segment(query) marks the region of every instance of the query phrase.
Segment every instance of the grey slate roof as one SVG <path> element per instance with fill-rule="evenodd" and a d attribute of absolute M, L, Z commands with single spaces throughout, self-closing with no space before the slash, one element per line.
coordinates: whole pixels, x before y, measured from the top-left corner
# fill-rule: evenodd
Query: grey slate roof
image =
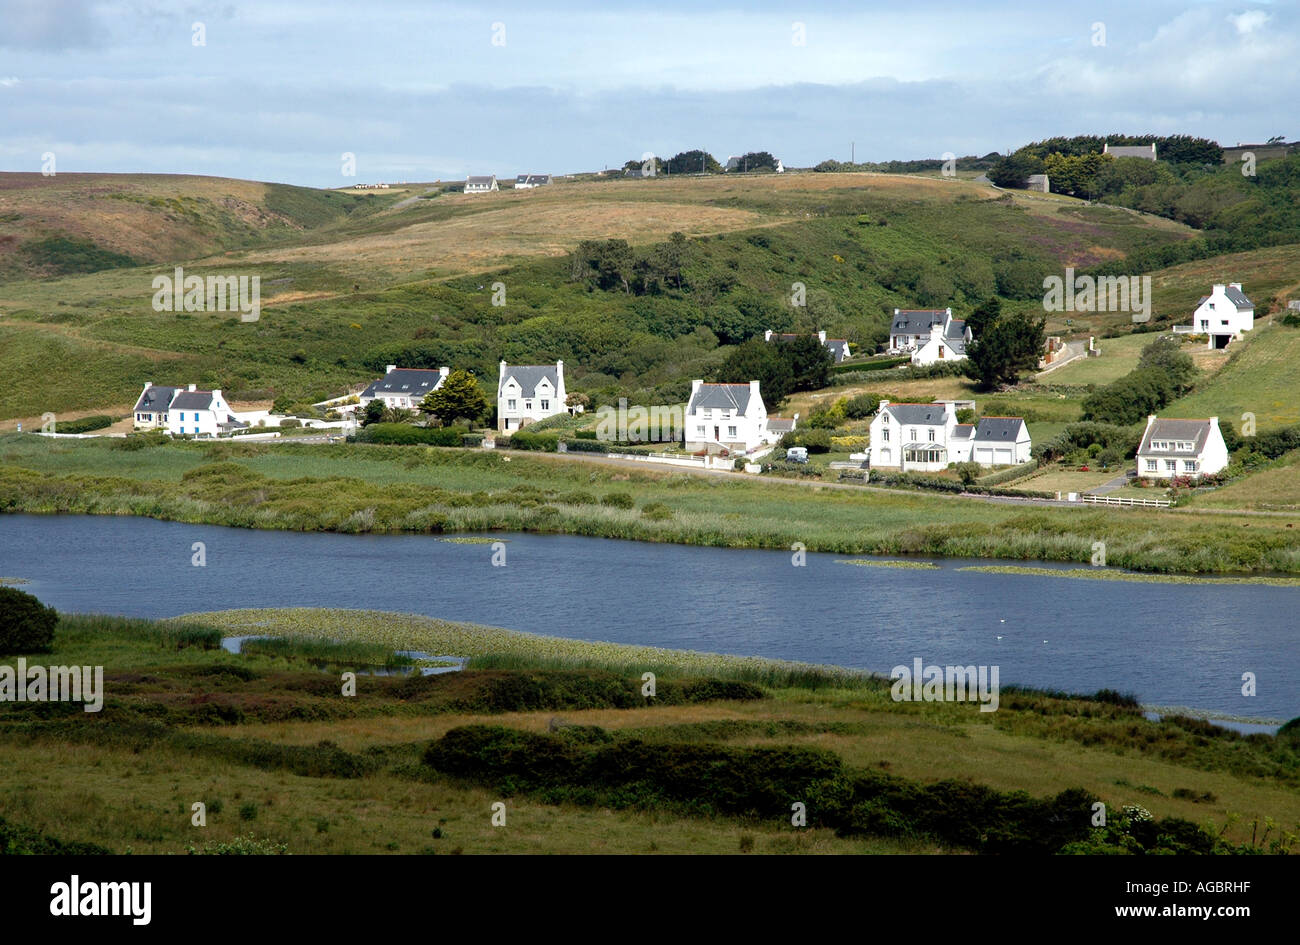
<path fill-rule="evenodd" d="M 980 419 L 974 435 L 975 442 L 984 443 L 995 442 L 1013 444 L 1017 442 L 1021 428 L 1024 423 L 1023 418 L 1013 417 L 986 417 Z"/>
<path fill-rule="evenodd" d="M 1156 419 L 1146 430 L 1138 450 L 1139 454 L 1158 456 L 1186 456 L 1200 453 L 1208 438 L 1212 425 L 1210 419 Z M 1155 440 L 1188 441 L 1193 443 L 1192 451 L 1164 450 L 1154 450 L 1150 444 Z"/>
<path fill-rule="evenodd" d="M 974 435 L 975 427 L 973 424 L 959 424 L 954 427 L 953 434 L 954 438 L 959 439 L 970 439 Z"/>
<path fill-rule="evenodd" d="M 136 404 L 133 412 L 158 413 L 166 413 L 172 400 L 178 388 L 154 385 L 144 390 Z"/>
<path fill-rule="evenodd" d="M 955 353 L 965 354 L 965 335 L 966 325 L 965 321 L 954 319 L 949 323 L 945 336 L 945 340 Z"/>
<path fill-rule="evenodd" d="M 499 392 L 506 382 L 512 377 L 516 380 L 521 389 L 521 396 L 528 397 L 536 397 L 536 388 L 544 378 L 549 379 L 553 389 L 558 390 L 559 385 L 557 368 L 554 364 L 538 366 L 508 365 L 504 376 L 499 379 Z"/>
<path fill-rule="evenodd" d="M 550 175 L 544 174 L 521 174 L 516 176 L 516 186 L 523 184 L 541 185 L 550 183 Z"/>
<path fill-rule="evenodd" d="M 687 413 L 694 414 L 697 408 L 735 409 L 741 415 L 746 413 L 749 402 L 751 388 L 749 384 L 706 384 L 699 387 L 688 404 Z"/>
<path fill-rule="evenodd" d="M 774 433 L 785 433 L 793 431 L 795 427 L 795 419 L 789 418 L 769 417 L 767 423 L 768 431 Z"/>
<path fill-rule="evenodd" d="M 1238 309 L 1250 308 L 1254 309 L 1254 303 L 1240 290 L 1232 286 L 1225 287 L 1225 296 L 1236 305 Z M 1207 295 L 1200 298 L 1198 305 L 1203 303 L 1211 297 Z"/>
<path fill-rule="evenodd" d="M 939 425 L 945 422 L 946 408 L 941 404 L 891 403 L 881 409 L 890 413 L 900 424 Z"/>
<path fill-rule="evenodd" d="M 371 383 L 360 396 L 374 399 L 382 394 L 417 396 L 421 398 L 426 394 L 439 388 L 444 378 L 440 371 L 425 369 L 399 369 L 388 373 L 382 378 Z"/>
<path fill-rule="evenodd" d="M 212 391 L 189 391 L 185 390 L 178 392 L 171 404 L 171 409 L 184 410 L 202 410 L 209 409 L 212 404 Z"/>
<path fill-rule="evenodd" d="M 892 334 L 928 334 L 934 325 L 942 324 L 947 315 L 946 310 L 899 310 L 894 317 L 891 330 Z"/>
<path fill-rule="evenodd" d="M 848 343 L 846 339 L 827 339 L 826 346 L 830 351 L 836 363 L 842 362 L 848 354 Z"/>
<path fill-rule="evenodd" d="M 490 186 L 494 180 L 494 176 L 490 175 L 486 176 L 475 176 L 471 175 L 466 177 L 466 186 L 475 185 Z"/>

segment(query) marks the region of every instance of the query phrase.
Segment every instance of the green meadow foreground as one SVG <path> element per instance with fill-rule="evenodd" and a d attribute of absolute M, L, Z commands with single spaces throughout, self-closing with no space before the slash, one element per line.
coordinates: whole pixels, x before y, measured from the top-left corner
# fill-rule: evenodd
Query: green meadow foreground
<path fill-rule="evenodd" d="M 468 449 L 341 444 L 158 443 L 149 438 L 68 440 L 14 434 L 0 436 L 0 512 L 130 514 L 195 523 L 261 528 L 355 533 L 532 531 L 717 546 L 785 549 L 800 541 L 808 550 L 860 554 L 907 554 L 1091 562 L 1096 542 L 1105 542 L 1107 564 L 1132 570 L 1172 573 L 1300 574 L 1300 516 L 1282 512 L 1255 514 L 1195 501 L 1184 509 L 1089 509 L 995 502 L 918 492 L 833 488 L 765 478 L 695 476 L 672 470 L 622 468 L 539 454 Z M 1294 490 L 1294 467 L 1279 467 L 1278 489 Z"/>
<path fill-rule="evenodd" d="M 27 654 L 28 663 L 104 665 L 105 701 L 99 714 L 70 703 L 0 703 L 0 851 L 362 853 L 614 852 L 813 853 L 1294 852 L 1300 817 L 1300 736 L 1293 721 L 1276 736 L 1241 736 L 1183 716 L 1148 722 L 1134 701 L 1108 690 L 1086 697 L 1003 689 L 998 711 L 984 713 L 972 702 L 896 702 L 886 681 L 825 667 L 553 639 L 408 615 L 299 609 L 198 614 L 160 622 L 62 614 L 50 654 Z M 364 670 L 405 662 L 397 648 L 471 658 L 466 671 L 432 676 L 373 676 Z M 263 634 L 236 656 L 219 647 L 221 636 Z M 355 695 L 343 695 L 344 672 L 356 670 Z M 1096 802 L 1106 804 L 1106 827 L 1095 826 Z M 194 826 L 196 804 L 204 805 L 206 826 Z M 655 695 L 644 695 L 647 672 L 655 674 Z"/>

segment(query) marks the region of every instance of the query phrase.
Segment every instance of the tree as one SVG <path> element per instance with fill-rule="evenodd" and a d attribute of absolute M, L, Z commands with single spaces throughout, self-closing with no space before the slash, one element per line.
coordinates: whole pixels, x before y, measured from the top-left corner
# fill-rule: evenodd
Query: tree
<path fill-rule="evenodd" d="M 1191 388 L 1198 371 L 1192 358 L 1184 351 L 1178 337 L 1171 335 L 1164 335 L 1142 348 L 1137 366 L 1162 369 L 1169 376 L 1175 396 L 1181 396 Z"/>
<path fill-rule="evenodd" d="M 972 332 L 973 337 L 980 337 L 989 325 L 995 322 L 999 318 L 1001 307 L 1001 300 L 994 294 L 978 304 L 966 319 L 966 325 Z"/>
<path fill-rule="evenodd" d="M 755 170 L 761 168 L 769 168 L 775 170 L 777 161 L 771 153 L 764 151 L 749 152 L 739 157 L 735 169 L 742 172 Z"/>
<path fill-rule="evenodd" d="M 698 149 L 679 153 L 667 161 L 668 174 L 716 173 L 721 171 L 721 167 L 713 156 L 704 151 Z"/>
<path fill-rule="evenodd" d="M 997 161 L 987 172 L 988 179 L 999 187 L 1012 188 L 1023 188 L 1027 186 L 1029 175 L 1044 173 L 1043 161 L 1036 156 L 1019 151 Z"/>
<path fill-rule="evenodd" d="M 794 390 L 794 377 L 790 361 L 781 355 L 784 345 L 766 343 L 761 336 L 756 336 L 737 346 L 722 364 L 717 375 L 719 381 L 725 383 L 746 383 L 754 379 L 760 380 L 760 393 L 769 408 L 774 407 Z"/>
<path fill-rule="evenodd" d="M 360 420 L 363 427 L 373 423 L 381 422 L 385 411 L 385 406 L 383 400 L 375 399 L 366 404 L 364 408 L 360 411 Z"/>
<path fill-rule="evenodd" d="M 982 467 L 977 462 L 962 462 L 954 465 L 954 470 L 957 474 L 961 482 L 965 486 L 969 486 L 974 484 L 982 472 Z"/>
<path fill-rule="evenodd" d="M 54 608 L 42 604 L 35 596 L 13 588 L 0 586 L 0 654 L 15 654 L 39 652 L 47 652 L 52 646 L 58 616 Z"/>
<path fill-rule="evenodd" d="M 567 394 L 566 401 L 566 406 L 571 408 L 580 407 L 585 411 L 590 409 L 592 405 L 592 399 L 587 393 L 574 391 Z"/>
<path fill-rule="evenodd" d="M 1028 314 L 1020 313 L 996 321 L 987 328 L 983 336 L 974 338 L 967 349 L 966 373 L 987 389 L 1018 382 L 1019 374 L 1036 369 L 1045 342 L 1044 319 L 1033 320 Z"/>
<path fill-rule="evenodd" d="M 801 335 L 792 341 L 780 344 L 782 356 L 788 360 L 792 374 L 794 391 L 815 390 L 828 386 L 832 367 L 834 362 L 830 352 L 815 335 Z"/>
<path fill-rule="evenodd" d="M 450 426 L 458 419 L 465 419 L 472 423 L 482 418 L 488 409 L 487 399 L 480 388 L 474 375 L 468 371 L 459 369 L 451 372 L 437 389 L 428 393 L 421 402 L 421 410 L 437 416 L 442 425 Z"/>

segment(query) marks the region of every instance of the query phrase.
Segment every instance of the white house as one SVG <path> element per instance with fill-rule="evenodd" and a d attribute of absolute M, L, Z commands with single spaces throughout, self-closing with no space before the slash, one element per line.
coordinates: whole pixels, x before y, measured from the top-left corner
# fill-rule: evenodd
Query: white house
<path fill-rule="evenodd" d="M 1176 476 L 1194 478 L 1219 472 L 1228 465 L 1228 452 L 1216 417 L 1205 419 L 1162 419 L 1150 414 L 1137 454 L 1137 472 L 1140 477 L 1170 479 Z"/>
<path fill-rule="evenodd" d="M 1214 284 L 1211 295 L 1201 298 L 1193 316 L 1191 332 L 1208 336 L 1207 348 L 1215 349 L 1225 349 L 1232 340 L 1241 338 L 1242 332 L 1252 330 L 1254 325 L 1254 303 L 1243 293 L 1241 283 Z"/>
<path fill-rule="evenodd" d="M 817 339 L 830 352 L 835 363 L 840 363 L 846 358 L 851 357 L 850 344 L 846 339 L 828 339 L 825 330 L 816 332 Z M 770 342 L 775 339 L 780 342 L 791 342 L 801 336 L 797 334 L 789 333 L 777 333 L 771 330 L 765 330 L 764 340 Z"/>
<path fill-rule="evenodd" d="M 963 446 L 969 456 L 969 437 L 959 447 L 955 429 L 958 425 L 955 411 L 950 403 L 894 403 L 882 400 L 870 426 L 870 467 L 904 471 L 931 472 L 945 469 L 949 463 L 961 461 L 949 452 L 960 452 Z"/>
<path fill-rule="evenodd" d="M 212 436 L 245 428 L 249 425 L 239 420 L 231 410 L 220 389 L 210 391 L 198 390 L 193 383 L 184 388 L 156 386 L 147 381 L 133 411 L 133 427 L 137 430 L 160 429 L 171 435 Z"/>
<path fill-rule="evenodd" d="M 895 309 L 890 331 L 888 350 L 891 354 L 910 353 L 913 365 L 924 366 L 944 361 L 962 360 L 966 358 L 966 346 L 972 339 L 972 333 L 963 320 L 954 319 L 950 307 L 942 310 L 907 310 Z"/>
<path fill-rule="evenodd" d="M 550 184 L 552 176 L 544 174 L 521 174 L 516 177 L 514 189 L 530 189 Z"/>
<path fill-rule="evenodd" d="M 482 193 L 499 190 L 498 184 L 495 175 L 487 176 L 467 176 L 464 188 L 464 193 Z"/>
<path fill-rule="evenodd" d="M 870 428 L 870 467 L 910 472 L 933 472 L 945 469 L 949 464 L 972 461 L 986 467 L 1017 464 L 1029 461 L 1031 444 L 1027 426 L 1021 418 L 985 417 L 976 424 L 958 424 L 956 414 L 962 402 L 948 401 L 929 403 L 893 403 L 882 400 Z"/>
<path fill-rule="evenodd" d="M 747 452 L 773 439 L 778 434 L 769 428 L 767 412 L 760 393 L 760 381 L 753 380 L 747 384 L 706 383 L 697 379 L 692 382 L 691 394 L 684 415 L 685 434 L 684 439 L 685 448 L 692 453 L 705 449 L 709 452 L 734 451 Z"/>
<path fill-rule="evenodd" d="M 372 401 L 381 400 L 386 408 L 414 410 L 418 408 L 425 395 L 441 387 L 449 373 L 449 368 L 444 366 L 437 369 L 400 369 L 395 365 L 386 365 L 385 376 L 371 383 L 358 397 L 358 409 L 363 410 Z"/>
<path fill-rule="evenodd" d="M 567 411 L 563 364 L 562 359 L 554 365 L 530 366 L 518 365 L 510 366 L 502 359 L 499 370 L 497 413 L 499 431 L 508 432 L 518 430 L 527 425 Z"/>
<path fill-rule="evenodd" d="M 970 460 L 986 467 L 1018 465 L 1030 461 L 1032 444 L 1027 425 L 1021 417 L 982 417 L 975 426 L 971 445 Z"/>
<path fill-rule="evenodd" d="M 1125 157 L 1133 157 L 1148 160 L 1153 162 L 1157 160 L 1156 146 L 1154 142 L 1145 146 L 1111 146 L 1104 142 L 1103 154 L 1109 154 L 1117 159 Z"/>

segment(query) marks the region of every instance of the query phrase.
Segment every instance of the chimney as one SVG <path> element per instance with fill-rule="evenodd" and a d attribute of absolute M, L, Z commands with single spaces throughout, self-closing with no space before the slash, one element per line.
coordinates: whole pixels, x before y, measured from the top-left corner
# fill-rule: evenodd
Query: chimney
<path fill-rule="evenodd" d="M 1225 284 L 1213 284 L 1213 294 L 1222 294 L 1225 290 L 1226 287 Z"/>
<path fill-rule="evenodd" d="M 144 385 L 144 387 L 146 390 L 154 385 L 152 381 L 146 381 Z"/>
<path fill-rule="evenodd" d="M 764 341 L 769 342 L 773 334 L 772 330 L 769 329 L 764 331 Z"/>
<path fill-rule="evenodd" d="M 826 332 L 823 330 L 819 330 L 818 335 L 819 341 L 824 345 L 826 341 Z"/>
<path fill-rule="evenodd" d="M 222 398 L 222 393 L 221 389 L 215 389 L 211 392 L 214 403 Z"/>
<path fill-rule="evenodd" d="M 441 366 L 439 369 L 440 376 L 444 378 L 448 376 L 449 372 L 449 367 L 445 366 Z"/>
<path fill-rule="evenodd" d="M 507 367 L 507 363 L 505 359 L 501 359 L 499 367 L 500 375 L 504 377 Z"/>
<path fill-rule="evenodd" d="M 394 372 L 398 367 L 394 364 L 387 364 L 386 367 L 385 374 Z"/>
<path fill-rule="evenodd" d="M 1209 421 L 1213 429 L 1218 429 L 1218 422 L 1219 418 L 1216 416 L 1212 416 Z"/>
<path fill-rule="evenodd" d="M 760 381 L 755 379 L 749 382 L 751 398 L 761 400 L 761 395 L 759 391 Z"/>
<path fill-rule="evenodd" d="M 188 392 L 194 392 L 196 389 L 196 385 L 193 383 L 189 383 L 187 389 Z"/>
<path fill-rule="evenodd" d="M 1243 290 L 1242 289 L 1242 284 L 1239 282 L 1229 283 L 1230 287 L 1239 291 Z"/>

